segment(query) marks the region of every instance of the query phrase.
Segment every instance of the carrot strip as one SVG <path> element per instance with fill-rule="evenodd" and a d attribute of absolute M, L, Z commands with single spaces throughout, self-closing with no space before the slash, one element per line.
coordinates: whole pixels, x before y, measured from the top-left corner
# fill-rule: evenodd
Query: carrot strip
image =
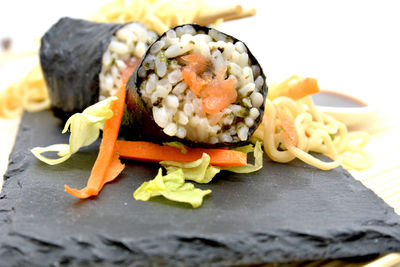
<path fill-rule="evenodd" d="M 123 84 L 126 84 L 140 62 L 140 58 L 136 57 L 132 57 L 134 58 L 130 59 L 131 60 L 124 63 L 128 66 L 127 67 L 122 73 L 121 78 Z"/>
<path fill-rule="evenodd" d="M 121 172 L 124 166 L 119 161 L 117 156 L 115 156 L 115 145 L 118 135 L 125 102 L 125 84 L 119 88 L 116 94 L 117 99 L 112 105 L 113 117 L 107 120 L 104 127 L 102 140 L 100 146 L 98 156 L 92 170 L 86 187 L 80 190 L 73 189 L 66 185 L 65 186 L 65 190 L 69 193 L 79 198 L 86 198 L 97 195 L 106 182 L 113 180 L 116 176 L 114 174 Z M 115 176 L 112 178 L 109 176 Z"/>
<path fill-rule="evenodd" d="M 114 153 L 112 161 L 108 168 L 104 177 L 104 179 L 100 186 L 101 188 L 105 185 L 104 184 L 112 181 L 121 173 L 125 166 L 125 164 L 122 164 L 119 159 L 119 155 L 116 153 Z M 67 192 L 79 198 L 85 199 L 91 197 L 96 192 L 93 190 L 86 190 L 86 191 L 74 189 L 67 186 L 65 186 Z"/>
<path fill-rule="evenodd" d="M 191 148 L 187 148 L 187 153 L 183 154 L 179 148 L 166 145 L 162 146 L 150 142 L 140 141 L 124 141 L 118 140 L 116 143 L 116 150 L 120 157 L 128 159 L 135 160 L 154 162 L 167 161 L 188 162 L 194 161 L 201 158 L 203 153 L 207 153 L 210 157 L 210 164 L 217 166 L 247 166 L 247 157 L 245 153 L 237 151 L 224 149 Z"/>
<path fill-rule="evenodd" d="M 291 76 L 291 77 L 280 83 L 276 85 L 271 85 L 268 94 L 268 98 L 272 100 L 280 96 L 284 96 L 289 97 L 295 100 L 297 100 L 309 95 L 316 93 L 320 91 L 318 85 L 316 78 L 308 78 L 310 77 L 303 78 L 296 76 Z"/>
<path fill-rule="evenodd" d="M 125 164 L 122 164 L 120 160 L 119 161 L 119 157 L 118 153 L 114 152 L 111 164 L 110 165 L 106 172 L 104 182 L 102 186 L 106 183 L 113 181 L 117 176 L 121 173 L 125 166 Z"/>
<path fill-rule="evenodd" d="M 277 107 L 276 106 L 277 115 L 280 121 L 280 126 L 282 127 L 284 136 L 286 137 L 288 141 L 297 147 L 299 143 L 299 138 L 294 121 L 291 117 L 283 112 Z"/>

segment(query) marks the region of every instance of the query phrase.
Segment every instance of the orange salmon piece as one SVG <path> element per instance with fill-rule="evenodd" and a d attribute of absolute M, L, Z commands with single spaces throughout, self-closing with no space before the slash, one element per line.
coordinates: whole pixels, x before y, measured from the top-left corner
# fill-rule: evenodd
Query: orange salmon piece
<path fill-rule="evenodd" d="M 208 114 L 215 114 L 227 107 L 232 103 L 236 101 L 237 95 L 236 88 L 236 79 L 233 78 L 223 79 L 226 72 L 226 68 L 224 68 L 216 74 L 216 79 L 213 79 L 212 74 L 209 70 L 210 60 L 200 54 L 190 54 L 181 57 L 188 64 L 182 68 L 182 77 L 191 90 L 198 96 L 202 98 L 202 106 L 204 111 Z"/>
<path fill-rule="evenodd" d="M 209 114 L 215 114 L 227 107 L 232 103 L 236 101 L 237 96 L 237 92 L 235 89 L 236 79 L 232 78 L 228 78 L 227 80 L 215 81 L 208 86 L 203 92 L 204 95 L 202 101 L 203 110 Z"/>

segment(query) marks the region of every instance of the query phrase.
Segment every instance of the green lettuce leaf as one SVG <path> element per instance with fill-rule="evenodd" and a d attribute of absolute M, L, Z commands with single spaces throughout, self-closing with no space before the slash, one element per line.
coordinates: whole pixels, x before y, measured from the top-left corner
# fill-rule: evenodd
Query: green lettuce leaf
<path fill-rule="evenodd" d="M 246 154 L 250 153 L 254 151 L 254 146 L 251 144 L 249 144 L 244 146 L 232 148 L 232 150 L 234 150 L 242 152 Z"/>
<path fill-rule="evenodd" d="M 63 134 L 70 130 L 69 144 L 58 144 L 45 147 L 36 147 L 31 150 L 35 157 L 44 162 L 50 165 L 60 164 L 70 158 L 70 156 L 78 151 L 82 147 L 90 145 L 98 139 L 100 132 L 103 128 L 106 121 L 114 115 L 111 109 L 111 102 L 117 99 L 116 97 L 110 97 L 87 108 L 81 113 L 77 113 L 71 116 L 67 121 L 62 132 Z M 41 154 L 46 152 L 56 152 L 59 157 L 55 159 L 46 157 Z"/>
<path fill-rule="evenodd" d="M 161 165 L 165 167 L 168 173 L 173 172 L 179 169 L 182 169 L 185 179 L 194 181 L 198 183 L 209 183 L 213 178 L 216 174 L 220 172 L 220 169 L 216 167 L 210 165 L 210 157 L 207 153 L 203 153 L 202 157 L 196 161 L 190 162 L 186 162 L 164 161 L 160 162 Z"/>
<path fill-rule="evenodd" d="M 180 149 L 183 154 L 186 154 L 187 153 L 187 149 L 184 144 L 181 143 L 177 141 L 172 141 L 174 142 L 166 142 L 162 144 L 165 145 L 166 145 Z"/>
<path fill-rule="evenodd" d="M 248 164 L 245 166 L 232 167 L 228 167 L 223 170 L 225 170 L 237 173 L 249 173 L 254 172 L 262 168 L 263 166 L 263 151 L 261 146 L 263 142 L 257 141 L 254 147 L 251 145 L 236 148 L 234 149 L 245 153 L 247 153 L 245 154 L 252 152 L 254 153 L 254 164 Z"/>
<path fill-rule="evenodd" d="M 158 196 L 162 196 L 170 200 L 180 202 L 191 204 L 193 208 L 197 208 L 202 205 L 203 199 L 204 196 L 211 193 L 211 190 L 203 190 L 195 188 L 193 184 L 185 182 L 184 174 L 182 169 L 178 169 L 174 171 L 168 173 L 164 177 L 162 174 L 162 169 L 160 168 L 156 177 L 152 180 L 145 182 L 134 192 L 133 196 L 136 200 L 147 201 L 152 197 Z"/>

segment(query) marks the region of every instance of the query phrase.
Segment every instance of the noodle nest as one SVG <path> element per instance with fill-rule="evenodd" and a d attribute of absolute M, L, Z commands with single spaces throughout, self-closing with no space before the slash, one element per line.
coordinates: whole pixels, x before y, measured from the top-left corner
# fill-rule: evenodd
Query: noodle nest
<path fill-rule="evenodd" d="M 288 97 L 281 96 L 272 100 L 266 99 L 265 111 L 262 123 L 254 134 L 254 137 L 263 140 L 265 153 L 274 161 L 284 163 L 289 162 L 297 158 L 308 164 L 323 170 L 329 170 L 337 167 L 341 164 L 345 169 L 362 170 L 372 166 L 372 162 L 363 148 L 367 144 L 370 136 L 365 131 L 348 132 L 346 125 L 327 114 L 317 110 L 310 96 L 305 97 L 296 101 Z M 295 130 L 298 137 L 298 145 L 293 144 L 293 143 L 282 128 L 281 114 L 294 121 Z M 311 152 L 320 153 L 332 159 L 324 161 L 309 153 Z"/>

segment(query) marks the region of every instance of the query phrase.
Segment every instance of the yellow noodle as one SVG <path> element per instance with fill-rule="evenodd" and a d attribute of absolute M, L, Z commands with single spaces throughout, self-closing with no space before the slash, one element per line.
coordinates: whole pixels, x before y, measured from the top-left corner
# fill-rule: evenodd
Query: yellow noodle
<path fill-rule="evenodd" d="M 280 135 L 275 135 L 276 129 L 275 125 L 276 121 L 276 111 L 271 101 L 267 100 L 265 108 L 268 112 L 265 112 L 263 126 L 264 131 L 263 136 L 264 147 L 265 151 L 270 158 L 275 161 L 284 163 L 292 161 L 296 157 L 289 151 L 282 151 L 278 150 L 279 144 L 276 140 Z"/>
<path fill-rule="evenodd" d="M 23 110 L 32 111 L 37 111 L 45 109 L 49 107 L 49 100 L 47 90 L 40 67 L 36 66 L 33 70 L 28 73 L 25 77 L 18 81 L 12 84 L 3 91 L 0 96 L 0 117 L 11 118 L 19 116 Z"/>
<path fill-rule="evenodd" d="M 289 151 L 295 156 L 304 162 L 308 164 L 316 167 L 323 170 L 329 170 L 337 167 L 342 163 L 341 159 L 337 159 L 334 161 L 329 162 L 325 162 L 300 149 L 292 145 L 288 145 L 290 146 L 287 146 L 288 150 Z"/>
<path fill-rule="evenodd" d="M 184 23 L 193 23 L 194 20 L 200 13 L 209 8 L 206 4 L 204 0 L 189 1 L 179 0 L 172 1 L 170 0 L 160 0 L 156 1 L 146 0 L 115 0 L 112 2 L 108 3 L 90 17 L 91 20 L 99 22 L 119 22 L 138 21 L 143 23 L 152 30 L 160 34 L 171 28 Z"/>
<path fill-rule="evenodd" d="M 310 96 L 296 101 L 287 97 L 278 97 L 273 100 L 266 99 L 265 112 L 261 126 L 256 131 L 254 136 L 264 140 L 264 151 L 274 161 L 285 163 L 297 158 L 311 165 L 323 170 L 328 170 L 336 167 L 340 165 L 348 169 L 362 170 L 369 167 L 373 164 L 363 149 L 368 141 L 368 134 L 364 132 L 355 132 L 349 133 L 346 126 L 341 122 L 326 114 L 317 110 Z M 298 137 L 298 145 L 296 146 L 284 137 L 279 118 L 278 113 L 283 113 L 293 119 Z M 310 152 L 314 152 L 324 154 L 332 160 L 323 161 L 313 156 Z"/>

